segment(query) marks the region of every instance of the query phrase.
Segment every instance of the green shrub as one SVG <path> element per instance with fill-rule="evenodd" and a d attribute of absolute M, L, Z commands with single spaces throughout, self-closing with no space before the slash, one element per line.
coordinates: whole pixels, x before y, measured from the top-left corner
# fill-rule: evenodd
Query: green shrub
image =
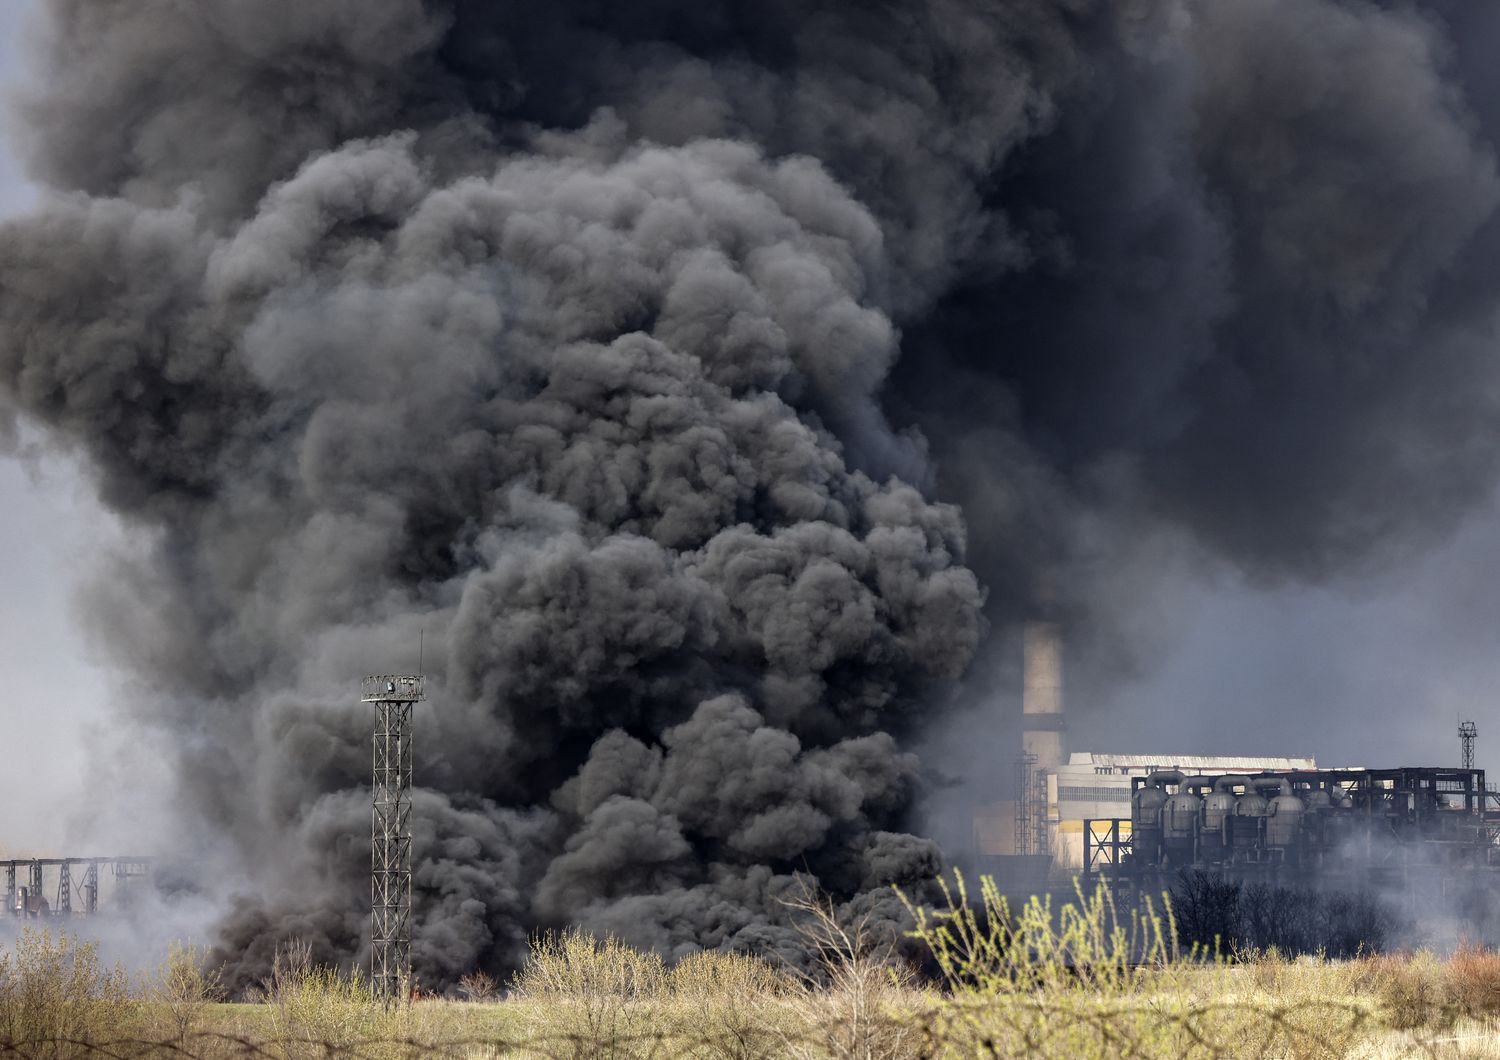
<path fill-rule="evenodd" d="M 549 933 L 532 938 L 526 963 L 512 981 L 512 993 L 519 999 L 543 1003 L 528 1010 L 532 1015 L 529 1028 L 533 1041 L 548 1057 L 619 1057 L 631 1055 L 633 1045 L 654 1035 L 646 1003 L 664 998 L 669 978 L 661 955 L 636 951 L 612 936 L 600 940 L 573 927 L 560 933 Z"/>
<path fill-rule="evenodd" d="M 785 995 L 796 987 L 795 980 L 758 957 L 734 952 L 708 950 L 689 955 L 675 964 L 667 974 L 667 986 L 672 996 L 678 1000 L 712 1002 L 727 998 L 760 1000 Z"/>
<path fill-rule="evenodd" d="M 577 1000 L 589 998 L 609 998 L 621 1001 L 637 1001 L 661 996 L 667 985 L 666 964 L 659 954 L 634 950 L 611 935 L 599 940 L 575 927 L 562 931 L 538 935 L 531 940 L 527 959 L 522 969 L 512 980 L 512 991 L 524 998 Z"/>
<path fill-rule="evenodd" d="M 907 901 L 915 925 L 913 935 L 927 945 L 944 979 L 950 1000 L 934 1010 L 932 1034 L 942 1047 L 963 1054 L 1088 1058 L 1127 1055 L 1213 1056 L 1268 1055 L 1307 1057 L 1341 1055 L 1372 1023 L 1369 1003 L 1317 990 L 1314 977 L 1298 978 L 1297 991 L 1267 995 L 1264 987 L 1281 985 L 1283 961 L 1257 981 L 1215 951 L 1179 952 L 1170 901 L 1164 896 L 1160 913 L 1150 900 L 1124 913 L 1104 887 L 1054 909 L 1052 902 L 1033 898 L 1014 911 L 990 878 L 982 879 L 979 902 L 971 902 L 961 874 L 942 887 L 946 905 L 931 910 Z"/>
<path fill-rule="evenodd" d="M 403 1000 L 390 1002 L 376 996 L 368 980 L 357 972 L 312 964 L 308 945 L 296 942 L 278 949 L 264 991 L 271 1016 L 272 1042 L 286 1060 L 353 1054 L 368 1057 L 427 1055 L 423 1043 L 430 1040 L 426 1009 Z"/>
<path fill-rule="evenodd" d="M 148 1023 L 153 1041 L 171 1043 L 180 1050 L 187 1051 L 204 1024 L 211 1006 L 222 999 L 221 981 L 217 972 L 205 969 L 206 953 L 194 946 L 177 942 L 171 944 L 166 957 L 140 993 L 150 1002 Z"/>
<path fill-rule="evenodd" d="M 133 1015 L 126 976 L 120 968 L 108 969 L 100 965 L 96 944 L 59 932 L 55 937 L 49 932 L 27 927 L 17 939 L 9 953 L 0 954 L 0 1051 L 41 1058 L 83 1055 L 94 1046 L 128 1035 Z"/>

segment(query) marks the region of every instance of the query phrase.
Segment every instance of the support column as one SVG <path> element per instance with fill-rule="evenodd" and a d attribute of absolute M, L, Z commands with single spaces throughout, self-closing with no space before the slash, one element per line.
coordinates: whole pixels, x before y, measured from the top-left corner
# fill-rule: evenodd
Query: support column
<path fill-rule="evenodd" d="M 27 916 L 40 916 L 41 906 L 44 901 L 43 892 L 43 867 L 40 860 L 34 860 L 29 867 L 28 909 Z"/>

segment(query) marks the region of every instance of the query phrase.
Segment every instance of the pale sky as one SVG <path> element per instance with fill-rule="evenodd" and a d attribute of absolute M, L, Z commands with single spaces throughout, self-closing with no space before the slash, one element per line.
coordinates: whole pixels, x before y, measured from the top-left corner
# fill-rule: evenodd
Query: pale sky
<path fill-rule="evenodd" d="M 1068 680 L 1072 747 L 1081 750 L 1222 754 L 1314 754 L 1323 764 L 1448 764 L 1457 762 L 1456 721 L 1461 714 L 1479 722 L 1479 765 L 1500 765 L 1500 712 L 1493 708 L 1500 686 L 1500 600 L 1495 577 L 1500 555 L 1500 516 L 1492 504 L 1455 530 L 1453 538 L 1381 577 L 1316 589 L 1252 590 L 1229 579 L 1191 580 L 1142 593 L 1139 609 L 1126 615 L 1136 641 L 1150 646 L 1144 675 L 1130 683 L 1072 672 Z M 0 850 L 19 855 L 62 852 L 67 821 L 110 792 L 89 786 L 83 774 L 85 735 L 104 740 L 129 738 L 110 729 L 110 681 L 75 630 L 75 582 L 98 543 L 116 532 L 75 471 L 56 457 L 26 465 L 0 457 L 0 587 L 0 661 L 7 693 L 1 706 Z M 35 0 L 0 0 L 0 80 L 12 82 L 23 59 L 16 26 Z M 24 210 L 33 195 L 19 172 L 8 137 L 0 140 L 0 213 Z M 1007 764 L 1013 755 L 973 741 L 990 765 Z M 115 850 L 68 850 L 71 855 L 114 854 Z"/>
<path fill-rule="evenodd" d="M 1079 691 L 1090 710 L 1073 732 L 1087 733 L 1073 749 L 1193 753 L 1315 755 L 1322 765 L 1458 765 L 1458 717 L 1475 720 L 1479 729 L 1476 766 L 1500 768 L 1500 595 L 1496 577 L 1500 554 L 1500 516 L 1492 501 L 1454 529 L 1453 538 L 1380 574 L 1325 587 L 1255 591 L 1229 581 L 1215 587 L 1193 582 L 1169 593 L 1161 609 L 1143 608 L 1139 622 L 1155 626 L 1156 666 L 1142 681 Z"/>
<path fill-rule="evenodd" d="M 0 526 L 0 668 L 5 675 L 0 770 L 0 851 L 21 856 L 63 852 L 68 818 L 84 808 L 84 730 L 103 721 L 108 697 L 107 678 L 90 660 L 72 617 L 74 571 L 87 564 L 92 542 L 107 532 L 108 522 L 70 467 L 56 458 L 24 465 L 15 459 L 0 459 L 0 501 L 5 511 Z M 9 83 L 16 74 L 21 48 L 17 27 L 33 0 L 0 0 L 0 78 Z M 21 176 L 7 140 L 0 154 L 0 213 L 25 209 L 34 195 Z M 68 850 L 68 854 L 112 853 Z"/>

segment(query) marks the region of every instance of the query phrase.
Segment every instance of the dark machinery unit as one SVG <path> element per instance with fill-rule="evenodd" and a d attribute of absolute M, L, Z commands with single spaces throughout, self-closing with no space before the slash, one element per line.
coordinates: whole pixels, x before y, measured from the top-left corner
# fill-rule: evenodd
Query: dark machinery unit
<path fill-rule="evenodd" d="M 1085 873 L 1138 879 L 1195 867 L 1237 874 L 1337 873 L 1344 870 L 1401 874 L 1500 868 L 1500 795 L 1487 791 L 1483 769 L 1404 767 L 1389 769 L 1340 769 L 1215 776 L 1188 776 L 1174 770 L 1133 778 L 1130 829 L 1126 836 L 1123 821 L 1085 821 Z"/>

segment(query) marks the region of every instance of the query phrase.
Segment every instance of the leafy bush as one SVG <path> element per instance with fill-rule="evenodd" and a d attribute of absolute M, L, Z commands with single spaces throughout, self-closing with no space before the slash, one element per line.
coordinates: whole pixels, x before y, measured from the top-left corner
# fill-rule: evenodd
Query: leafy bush
<path fill-rule="evenodd" d="M 1318 991 L 1314 977 L 1306 990 L 1266 997 L 1214 948 L 1180 951 L 1170 900 L 1159 914 L 1149 900 L 1124 913 L 1104 887 L 1055 909 L 1050 901 L 1033 898 L 1014 911 L 989 878 L 982 880 L 979 902 L 971 902 L 961 875 L 952 887 L 943 886 L 946 906 L 931 910 L 911 905 L 916 935 L 931 949 L 951 996 L 933 1012 L 932 1037 L 961 1054 L 1085 1058 L 1116 1056 L 1340 1055 L 1374 1023 L 1368 1002 Z"/>
<path fill-rule="evenodd" d="M 61 932 L 56 935 L 27 927 L 16 940 L 10 953 L 0 954 L 0 1052 L 40 1058 L 73 1056 L 118 1037 L 132 1021 L 128 982 L 123 970 L 101 966 L 96 945 Z"/>
<path fill-rule="evenodd" d="M 339 1055 L 356 1052 L 362 1056 L 413 1056 L 414 1044 L 426 1039 L 430 1030 L 422 1016 L 425 1010 L 404 1001 L 388 1003 L 375 995 L 369 982 L 357 972 L 312 964 L 308 944 L 295 943 L 279 948 L 273 959 L 272 973 L 263 985 L 271 1017 L 272 1039 L 282 1056 L 290 1060 L 302 1057 Z"/>
<path fill-rule="evenodd" d="M 158 968 L 153 979 L 146 984 L 142 994 L 150 1001 L 150 1023 L 155 1041 L 173 1043 L 179 1050 L 186 1050 L 195 1033 L 202 1028 L 211 1004 L 223 999 L 218 972 L 205 970 L 206 954 L 196 947 L 180 943 L 169 945 L 168 955 Z"/>
<path fill-rule="evenodd" d="M 709 1001 L 727 998 L 761 999 L 787 995 L 795 986 L 795 981 L 786 974 L 760 958 L 731 951 L 705 950 L 682 958 L 668 971 L 668 987 L 673 997 L 688 1001 Z"/>
<path fill-rule="evenodd" d="M 533 937 L 526 963 L 512 981 L 512 993 L 518 999 L 546 1003 L 533 1008 L 532 1032 L 538 1039 L 550 1038 L 548 1056 L 589 1057 L 612 1057 L 628 1055 L 631 1045 L 651 1032 L 643 1003 L 661 999 L 667 992 L 667 970 L 661 955 L 633 950 L 612 936 L 600 940 L 573 927 L 562 932 Z"/>

